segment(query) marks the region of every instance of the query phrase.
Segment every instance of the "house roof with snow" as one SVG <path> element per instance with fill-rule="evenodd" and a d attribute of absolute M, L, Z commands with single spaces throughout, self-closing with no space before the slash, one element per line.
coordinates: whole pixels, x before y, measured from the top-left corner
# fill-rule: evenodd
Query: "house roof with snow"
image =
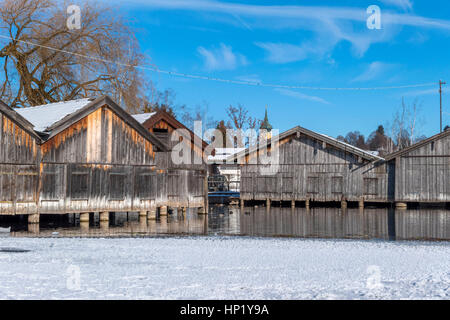
<path fill-rule="evenodd" d="M 147 113 L 132 115 L 132 117 L 140 123 L 143 124 L 157 113 L 155 112 L 151 113 Z"/>
<path fill-rule="evenodd" d="M 68 101 L 27 108 L 16 108 L 13 111 L 26 121 L 41 138 L 44 142 L 50 139 L 103 106 L 107 106 L 126 123 L 155 145 L 159 150 L 168 151 L 167 145 L 150 132 L 137 120 L 116 103 L 108 96 L 103 96 L 95 99 L 91 98 Z"/>
<path fill-rule="evenodd" d="M 371 161 L 384 160 L 383 158 L 376 155 L 371 152 L 358 148 L 354 146 L 331 137 L 327 135 L 318 133 L 304 128 L 299 126 L 297 126 L 267 141 L 267 146 L 271 146 L 272 140 L 279 141 L 283 140 L 291 136 L 297 134 L 303 134 L 317 140 L 325 143 L 338 149 L 355 154 L 366 160 Z M 256 152 L 259 148 L 258 146 L 253 146 L 242 151 L 230 157 L 228 160 L 233 160 L 238 159 L 252 153 Z"/>

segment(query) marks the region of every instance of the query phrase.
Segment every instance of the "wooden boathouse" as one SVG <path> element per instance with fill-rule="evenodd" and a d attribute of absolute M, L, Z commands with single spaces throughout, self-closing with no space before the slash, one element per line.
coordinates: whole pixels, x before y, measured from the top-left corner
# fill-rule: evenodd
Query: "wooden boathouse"
<path fill-rule="evenodd" d="M 439 203 L 441 204 L 450 203 L 450 129 L 447 130 L 399 151 L 386 156 L 386 160 L 394 172 L 395 182 L 395 200 L 397 208 L 406 208 L 408 204 L 419 203 Z"/>
<path fill-rule="evenodd" d="M 166 202 L 166 206 L 179 208 L 185 211 L 186 208 L 199 208 L 199 213 L 206 213 L 208 205 L 207 170 L 207 164 L 203 157 L 203 151 L 207 147 L 207 143 L 166 111 L 161 110 L 157 112 L 132 115 L 138 121 L 149 131 L 157 137 L 169 147 L 169 151 L 163 152 L 157 152 L 157 165 L 167 171 L 167 182 L 165 185 L 167 197 Z M 189 156 L 184 158 L 185 161 L 179 162 L 173 160 L 172 153 L 176 156 L 184 153 L 189 151 Z"/>
<path fill-rule="evenodd" d="M 293 208 L 297 202 L 304 202 L 307 208 L 311 202 L 341 202 L 342 207 L 347 207 L 347 201 L 358 202 L 359 206 L 363 208 L 365 202 L 388 202 L 393 200 L 394 194 L 393 180 L 389 175 L 388 164 L 380 157 L 325 135 L 314 132 L 298 126 L 281 134 L 275 139 L 269 139 L 266 150 L 270 153 L 276 152 L 274 147 L 278 147 L 278 164 L 274 172 L 266 174 L 267 164 L 260 162 L 259 155 L 262 151 L 259 146 L 249 148 L 230 159 L 239 162 L 241 169 L 241 206 L 250 201 L 265 201 L 269 208 L 272 201 L 290 202 Z"/>
<path fill-rule="evenodd" d="M 2 104 L 2 132 L 0 142 L 9 146 L 3 153 L 2 162 L 3 169 L 1 189 L 2 198 L 12 187 L 13 198 L 4 200 L 10 202 L 14 209 L 2 210 L 0 214 L 30 214 L 29 222 L 39 222 L 39 214 L 53 214 L 80 213 L 80 221 L 89 221 L 89 212 L 100 212 L 101 220 L 108 220 L 109 212 L 139 211 L 143 216 L 150 212 L 149 217 L 154 217 L 156 208 L 164 204 L 166 195 L 160 186 L 165 184 L 167 171 L 156 166 L 156 152 L 168 152 L 168 147 L 107 96 L 96 99 L 83 99 L 14 110 Z M 17 172 L 14 183 L 7 179 L 10 172 Z M 25 211 L 23 201 L 18 200 L 27 200 L 29 210 Z M 17 169 L 11 169 L 12 164 L 16 165 Z M 17 198 L 22 194 L 24 199 Z"/>

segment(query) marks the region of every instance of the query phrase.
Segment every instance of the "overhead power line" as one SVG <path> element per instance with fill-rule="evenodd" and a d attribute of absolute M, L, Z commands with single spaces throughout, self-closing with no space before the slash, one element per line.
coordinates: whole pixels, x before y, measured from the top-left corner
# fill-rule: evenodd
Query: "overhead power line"
<path fill-rule="evenodd" d="M 46 49 L 97 61 L 105 63 L 109 63 L 131 68 L 135 68 L 168 75 L 178 77 L 201 80 L 219 82 L 232 84 L 264 87 L 284 89 L 294 89 L 313 90 L 334 91 L 340 90 L 351 91 L 369 91 L 384 90 L 403 89 L 425 87 L 435 86 L 436 82 L 430 83 L 426 83 L 405 85 L 391 86 L 369 87 L 326 87 L 308 86 L 292 85 L 274 84 L 255 81 L 249 81 L 229 79 L 220 78 L 201 75 L 197 75 L 159 69 L 155 67 L 143 65 L 143 66 L 129 64 L 118 61 L 113 61 L 99 57 L 95 57 L 83 54 L 34 43 L 26 40 L 15 39 L 9 36 L 0 35 L 0 38 L 11 40 Z"/>

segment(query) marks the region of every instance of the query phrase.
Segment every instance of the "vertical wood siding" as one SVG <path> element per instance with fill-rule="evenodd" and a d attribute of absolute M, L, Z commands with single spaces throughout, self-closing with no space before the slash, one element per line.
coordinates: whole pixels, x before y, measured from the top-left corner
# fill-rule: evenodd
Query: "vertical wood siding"
<path fill-rule="evenodd" d="M 241 197 L 246 200 L 262 200 L 266 199 L 281 200 L 300 200 L 309 199 L 319 201 L 339 201 L 343 199 L 351 201 L 357 201 L 363 197 L 366 201 L 387 201 L 393 197 L 392 190 L 389 186 L 387 165 L 383 163 L 378 164 L 367 161 L 361 161 L 357 155 L 332 147 L 303 134 L 298 138 L 294 135 L 280 142 L 279 157 L 279 168 L 275 175 L 264 176 L 260 171 L 264 166 L 260 164 L 251 164 L 247 163 L 241 166 Z M 249 162 L 253 157 L 246 157 Z"/>
<path fill-rule="evenodd" d="M 19 214 L 28 214 L 37 212 L 37 195 L 39 179 L 38 172 L 38 165 L 40 157 L 40 150 L 35 139 L 17 124 L 2 113 L 0 113 L 0 214 L 10 215 Z"/>
<path fill-rule="evenodd" d="M 430 143 L 424 145 L 398 157 L 392 161 L 395 163 L 395 197 L 396 201 L 413 202 L 450 202 L 450 135 L 447 136 Z"/>

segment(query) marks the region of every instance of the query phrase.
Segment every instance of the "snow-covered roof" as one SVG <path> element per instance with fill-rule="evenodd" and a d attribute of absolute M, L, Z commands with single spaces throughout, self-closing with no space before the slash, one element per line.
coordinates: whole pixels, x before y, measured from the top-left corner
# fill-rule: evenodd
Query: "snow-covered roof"
<path fill-rule="evenodd" d="M 142 124 L 146 122 L 149 119 L 157 113 L 155 112 L 151 113 L 147 113 L 132 115 L 132 117 L 140 123 Z"/>
<path fill-rule="evenodd" d="M 208 162 L 211 163 L 222 163 L 226 161 L 229 157 L 245 150 L 245 148 L 215 148 L 215 154 L 214 156 L 210 155 L 208 157 Z"/>
<path fill-rule="evenodd" d="M 81 99 L 64 102 L 60 102 L 32 107 L 22 108 L 15 108 L 14 110 L 27 120 L 34 126 L 34 130 L 40 132 L 45 132 L 47 128 L 48 128 L 57 122 L 70 115 L 87 105 L 94 100 L 90 98 L 84 98 L 86 99 Z"/>
<path fill-rule="evenodd" d="M 339 140 L 330 136 L 320 133 L 315 132 L 317 133 L 317 134 L 332 140 L 345 146 L 349 148 L 351 148 L 360 152 L 369 155 L 379 158 L 380 161 L 383 158 L 379 157 L 379 152 L 375 151 L 367 151 L 360 148 L 354 146 L 341 140 Z"/>
<path fill-rule="evenodd" d="M 318 133 L 304 128 L 299 126 L 293 128 L 283 133 L 282 133 L 268 141 L 269 145 L 272 140 L 281 140 L 292 135 L 292 134 L 299 133 L 304 134 L 337 147 L 356 154 L 368 160 L 385 160 L 372 152 L 361 149 L 349 144 L 327 135 Z M 259 146 L 257 145 L 252 147 L 248 148 L 241 152 L 232 156 L 230 160 L 232 160 L 243 157 L 247 154 L 252 153 L 258 150 Z"/>

